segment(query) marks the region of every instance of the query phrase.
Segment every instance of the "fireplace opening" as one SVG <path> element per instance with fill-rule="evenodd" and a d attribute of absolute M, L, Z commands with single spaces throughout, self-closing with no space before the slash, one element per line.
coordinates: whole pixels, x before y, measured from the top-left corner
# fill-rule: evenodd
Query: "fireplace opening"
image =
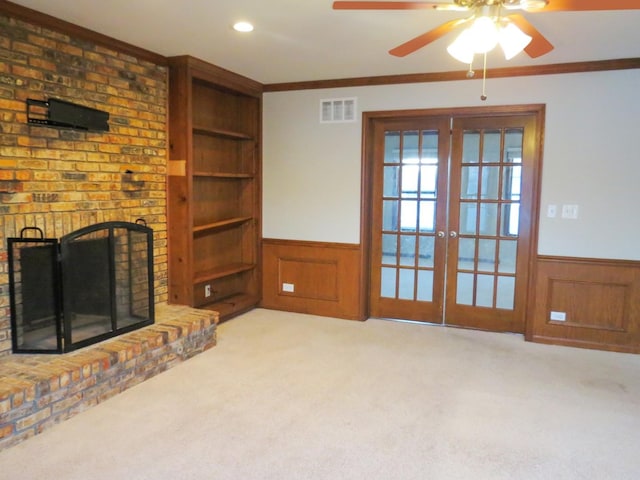
<path fill-rule="evenodd" d="M 13 353 L 59 353 L 71 351 L 150 324 L 154 322 L 153 259 L 153 231 L 142 223 L 107 222 L 86 227 L 66 235 L 59 240 L 45 239 L 41 230 L 31 227 L 22 230 L 20 238 L 8 238 Z M 24 237 L 29 230 L 38 231 L 40 238 Z"/>

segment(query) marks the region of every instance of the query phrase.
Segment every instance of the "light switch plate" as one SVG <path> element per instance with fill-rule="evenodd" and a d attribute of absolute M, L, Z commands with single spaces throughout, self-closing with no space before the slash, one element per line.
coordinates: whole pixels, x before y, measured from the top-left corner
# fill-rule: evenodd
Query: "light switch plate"
<path fill-rule="evenodd" d="M 578 217 L 578 212 L 579 208 L 578 205 L 572 204 L 567 204 L 562 206 L 562 218 L 569 219 L 577 219 Z"/>

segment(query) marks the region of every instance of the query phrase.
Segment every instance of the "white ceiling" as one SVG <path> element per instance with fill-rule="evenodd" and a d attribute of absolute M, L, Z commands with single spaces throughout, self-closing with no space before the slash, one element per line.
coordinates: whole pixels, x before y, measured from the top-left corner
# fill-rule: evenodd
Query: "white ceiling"
<path fill-rule="evenodd" d="M 251 78 L 264 84 L 346 78 L 466 70 L 466 66 L 449 57 L 445 47 L 456 37 L 454 32 L 403 59 L 388 55 L 389 50 L 451 19 L 466 17 L 465 13 L 428 10 L 400 11 L 334 11 L 330 0 L 11 0 L 16 3 L 165 56 L 188 54 Z M 537 59 L 531 59 L 523 53 L 509 62 L 504 61 L 498 48 L 488 56 L 489 67 L 528 66 L 573 62 L 640 57 L 640 10 L 626 11 L 524 13 L 530 22 L 554 44 L 555 50 Z M 237 20 L 247 20 L 255 24 L 255 31 L 249 34 L 236 33 L 231 26 Z M 478 57 L 475 68 L 482 68 Z"/>

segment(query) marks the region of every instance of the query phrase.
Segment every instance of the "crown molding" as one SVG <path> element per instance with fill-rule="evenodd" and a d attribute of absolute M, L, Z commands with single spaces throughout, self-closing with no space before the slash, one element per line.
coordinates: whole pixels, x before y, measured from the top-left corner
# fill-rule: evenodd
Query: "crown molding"
<path fill-rule="evenodd" d="M 264 84 L 264 92 L 272 92 L 329 88 L 336 88 L 401 84 L 458 81 L 468 80 L 466 71 L 457 71 L 366 77 L 281 83 Z M 622 59 L 542 65 L 533 66 L 500 68 L 487 70 L 487 78 L 495 78 L 577 73 L 615 70 L 634 69 L 640 68 L 640 58 Z"/>

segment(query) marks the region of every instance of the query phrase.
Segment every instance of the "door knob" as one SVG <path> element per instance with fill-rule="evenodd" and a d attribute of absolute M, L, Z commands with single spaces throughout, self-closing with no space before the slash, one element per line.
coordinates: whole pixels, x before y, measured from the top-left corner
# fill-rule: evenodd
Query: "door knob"
<path fill-rule="evenodd" d="M 449 234 L 450 237 L 453 238 L 457 238 L 458 235 L 456 231 L 451 231 Z"/>
<path fill-rule="evenodd" d="M 438 238 L 444 238 L 446 235 L 444 231 L 438 231 L 437 234 Z"/>

